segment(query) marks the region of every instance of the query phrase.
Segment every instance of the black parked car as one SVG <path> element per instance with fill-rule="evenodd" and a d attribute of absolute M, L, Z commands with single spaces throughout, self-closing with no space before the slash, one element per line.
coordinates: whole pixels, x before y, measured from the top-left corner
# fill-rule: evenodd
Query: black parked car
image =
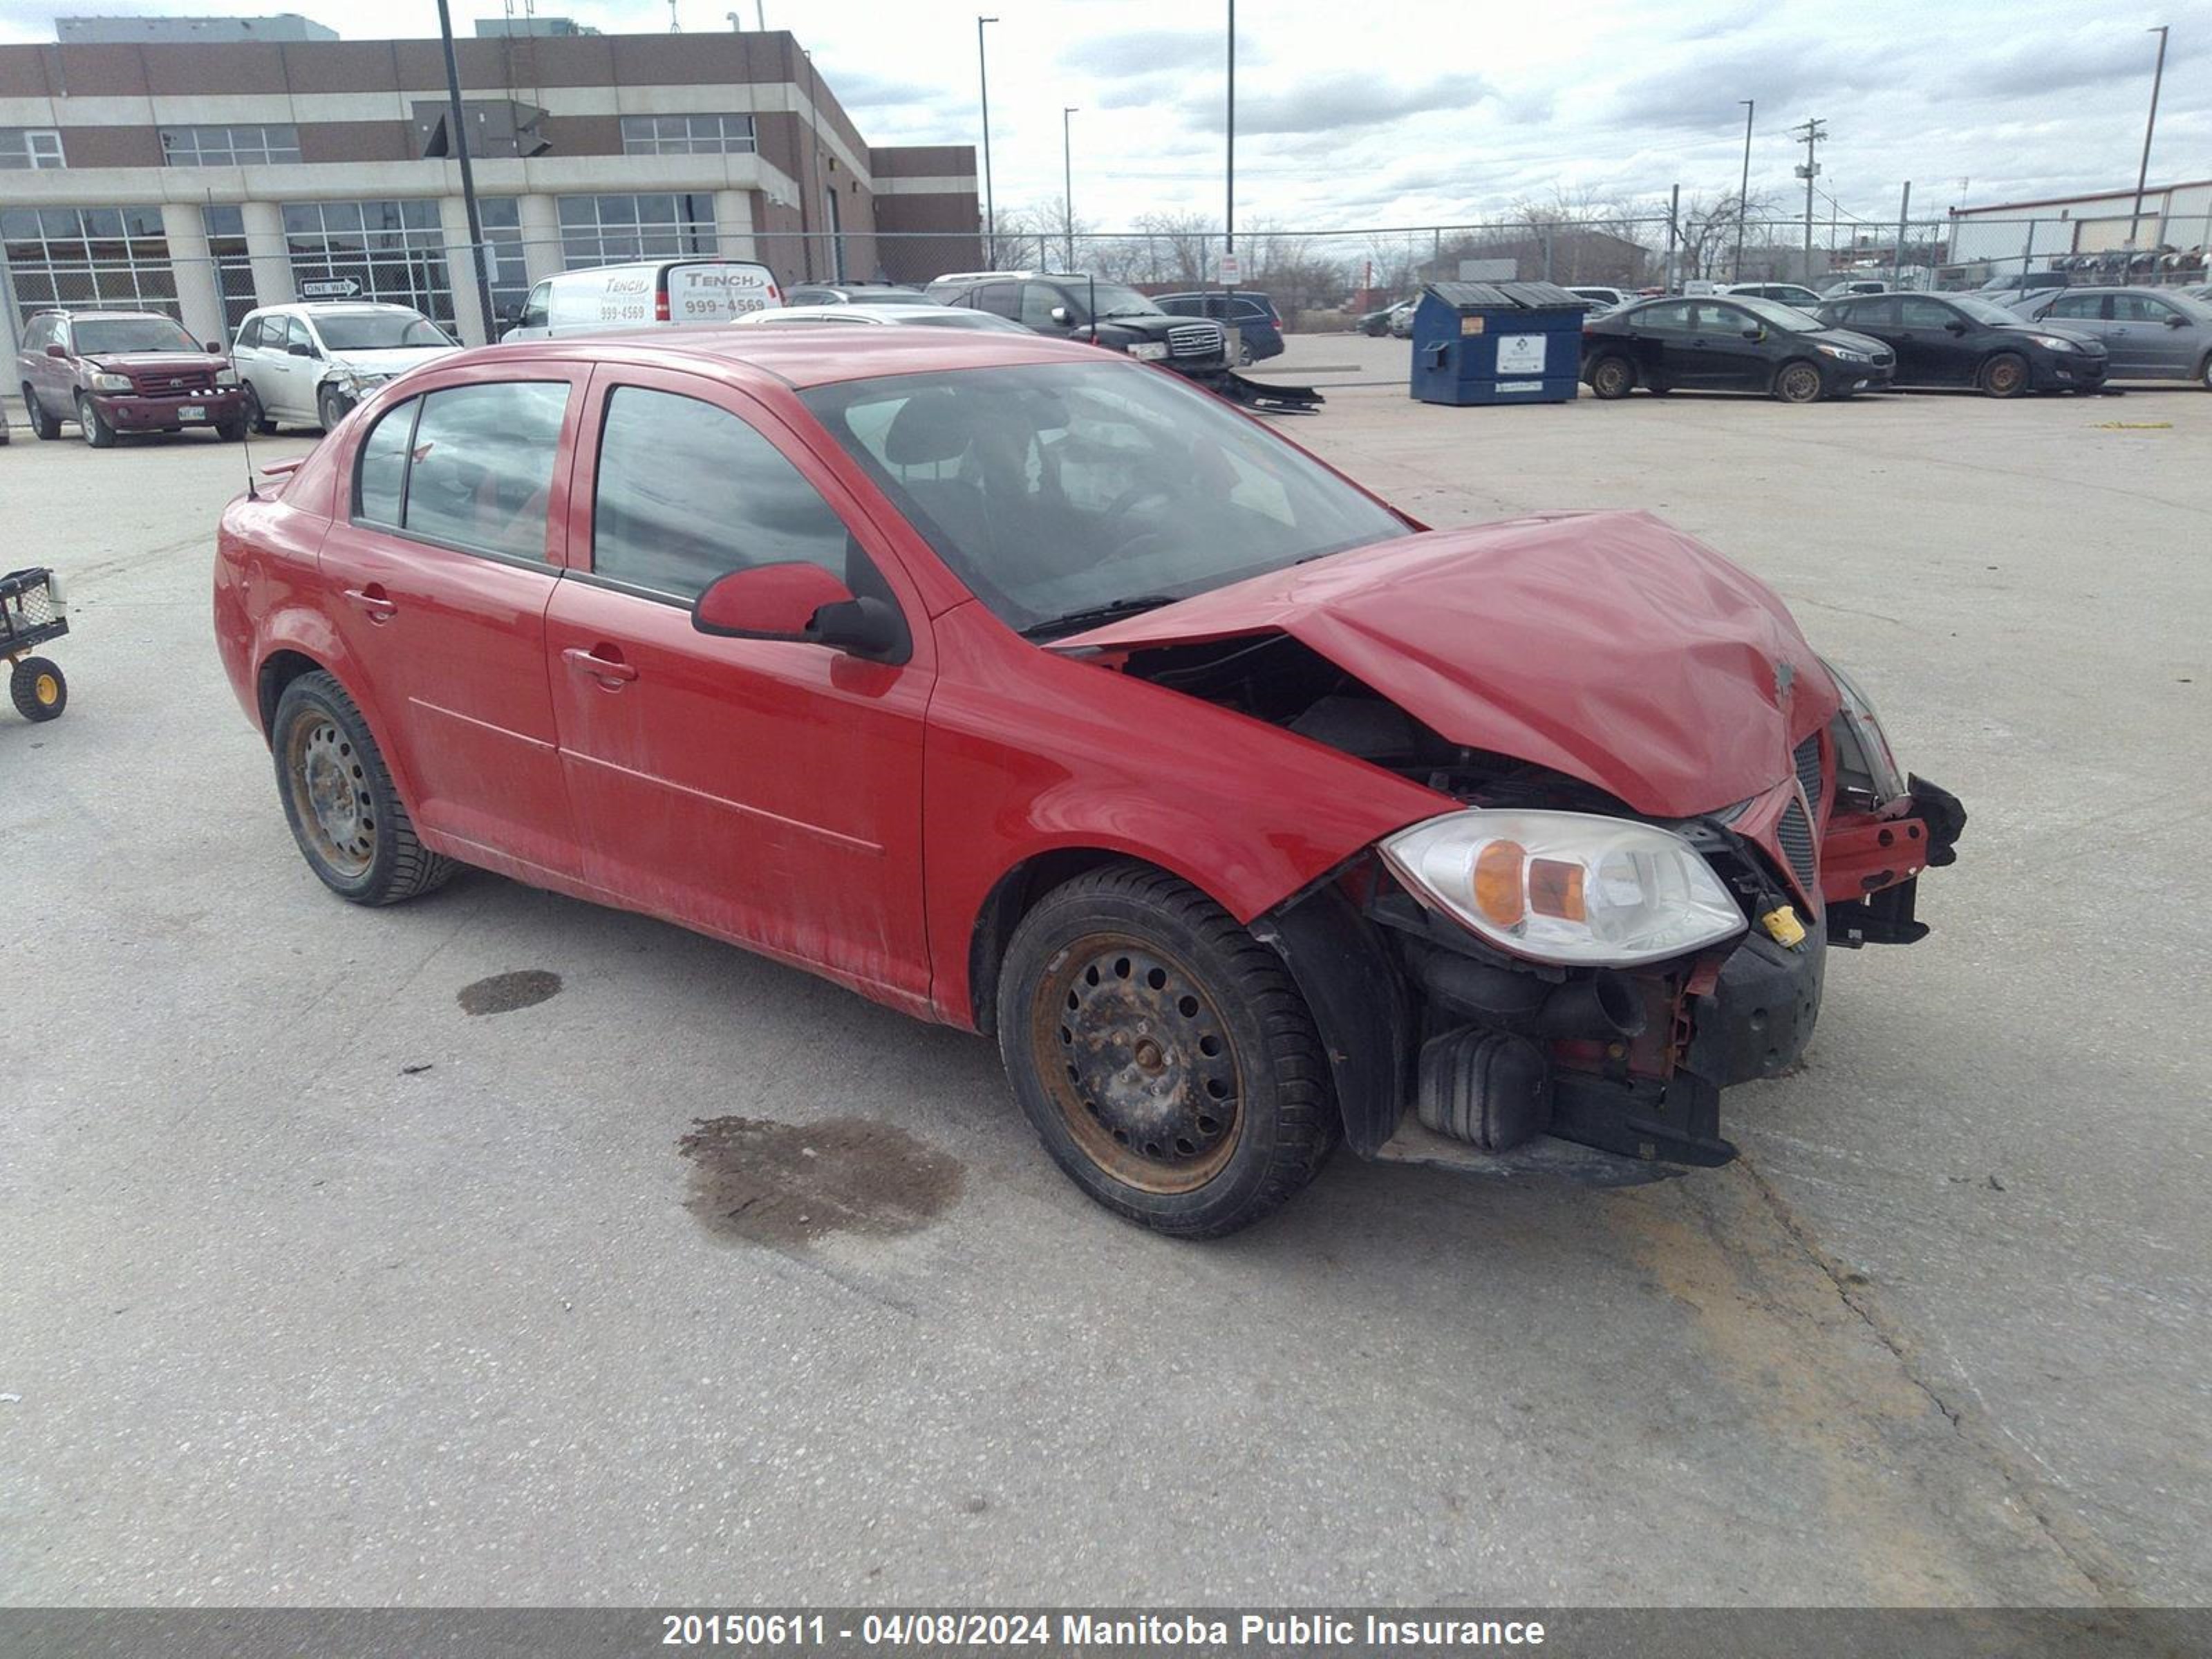
<path fill-rule="evenodd" d="M 1258 291 L 1234 290 L 1227 295 L 1216 289 L 1155 295 L 1155 304 L 1170 315 L 1206 317 L 1234 325 L 1238 331 L 1240 367 L 1279 356 L 1285 349 L 1279 318 L 1269 296 Z"/>
<path fill-rule="evenodd" d="M 1019 323 L 1040 334 L 1096 343 L 1188 374 L 1216 376 L 1225 366 L 1225 334 L 1212 320 L 1172 317 L 1134 289 L 1078 274 L 1029 271 L 954 273 L 929 283 L 925 294 L 942 304 L 981 309 Z"/>
<path fill-rule="evenodd" d="M 1882 341 L 1896 353 L 1895 386 L 1976 387 L 1991 397 L 2012 398 L 2033 390 L 2094 391 L 2102 386 L 2109 367 L 2105 343 L 2085 331 L 2026 323 L 2017 313 L 1972 295 L 1892 294 L 1826 301 L 1814 314 L 1822 323 Z"/>
<path fill-rule="evenodd" d="M 1650 299 L 1584 323 L 1582 377 L 1600 398 L 1620 398 L 1638 386 L 1656 392 L 1692 388 L 1764 392 L 1786 402 L 1806 403 L 1887 386 L 1894 366 L 1893 352 L 1877 339 L 1826 327 L 1802 310 L 1754 297 L 1714 297 Z"/>

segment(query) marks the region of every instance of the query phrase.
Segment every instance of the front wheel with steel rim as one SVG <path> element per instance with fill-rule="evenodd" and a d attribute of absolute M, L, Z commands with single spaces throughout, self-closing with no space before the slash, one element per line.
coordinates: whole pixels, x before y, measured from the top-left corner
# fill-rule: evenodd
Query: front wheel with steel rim
<path fill-rule="evenodd" d="M 1625 398 L 1634 386 L 1636 378 L 1632 365 L 1620 356 L 1606 356 L 1594 365 L 1590 372 L 1589 383 L 1595 396 L 1601 399 L 1612 400 Z"/>
<path fill-rule="evenodd" d="M 1774 395 L 1778 400 L 1794 404 L 1808 404 L 1818 400 L 1823 393 L 1820 370 L 1810 362 L 1795 362 L 1784 366 L 1775 377 Z"/>
<path fill-rule="evenodd" d="M 1980 389 L 1991 398 L 2006 398 L 2020 396 L 2030 387 L 2031 377 L 2027 362 L 2017 353 L 2000 352 L 1984 363 L 1979 375 Z"/>
<path fill-rule="evenodd" d="M 422 846 L 373 737 L 356 705 L 335 678 L 319 671 L 301 676 L 287 685 L 278 702 L 270 732 L 276 775 L 285 813 L 301 851 L 317 876 L 335 892 L 354 902 L 374 906 L 397 902 L 441 886 L 453 874 L 453 862 Z"/>
<path fill-rule="evenodd" d="M 44 657 L 28 656 L 17 660 L 10 673 L 10 696 L 17 710 L 27 721 L 40 722 L 57 719 L 64 710 L 67 701 L 67 683 L 59 666 Z"/>
<path fill-rule="evenodd" d="M 1146 866 L 1117 862 L 1075 878 L 1040 898 L 1016 929 L 1000 975 L 996 1007 L 1000 1048 L 1018 1099 L 1057 1164 L 1094 1200 L 1123 1217 L 1176 1237 L 1214 1237 L 1241 1229 L 1277 1208 L 1310 1182 L 1337 1138 L 1338 1115 L 1325 1057 L 1309 1011 L 1279 957 L 1189 884 Z"/>

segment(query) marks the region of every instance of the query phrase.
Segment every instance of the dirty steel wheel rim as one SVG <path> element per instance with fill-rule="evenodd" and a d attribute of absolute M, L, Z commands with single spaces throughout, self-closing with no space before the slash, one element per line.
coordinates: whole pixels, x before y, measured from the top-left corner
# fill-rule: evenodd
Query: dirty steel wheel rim
<path fill-rule="evenodd" d="M 1783 395 L 1790 401 L 1812 401 L 1819 391 L 1819 372 L 1807 365 L 1798 365 L 1784 371 L 1782 385 Z"/>
<path fill-rule="evenodd" d="M 1600 366 L 1598 372 L 1598 390 L 1610 396 L 1625 389 L 1626 381 L 1626 368 L 1617 362 L 1610 361 Z"/>
<path fill-rule="evenodd" d="M 1103 1171 L 1128 1186 L 1162 1194 L 1192 1191 L 1216 1176 L 1233 1153 L 1243 1127 L 1243 1086 L 1236 1049 L 1225 1020 L 1205 988 L 1183 964 L 1155 946 L 1125 935 L 1101 933 L 1077 940 L 1054 957 L 1032 1001 L 1030 1036 L 1039 1077 L 1079 1148 Z"/>
<path fill-rule="evenodd" d="M 2024 366 L 2008 360 L 2002 360 L 1991 365 L 1989 373 L 1990 389 L 1998 395 L 2008 395 L 2018 389 L 2024 376 Z"/>
<path fill-rule="evenodd" d="M 319 857 L 343 879 L 358 879 L 368 872 L 374 854 L 375 812 L 363 759 L 349 738 L 328 718 L 310 713 L 294 723 L 287 738 L 287 777 L 299 822 Z"/>

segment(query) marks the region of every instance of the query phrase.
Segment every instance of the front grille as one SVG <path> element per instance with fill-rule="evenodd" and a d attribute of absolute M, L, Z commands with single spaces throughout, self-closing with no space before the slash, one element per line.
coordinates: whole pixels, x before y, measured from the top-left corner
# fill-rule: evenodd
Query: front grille
<path fill-rule="evenodd" d="M 1783 851 L 1801 884 L 1809 890 L 1814 887 L 1817 867 L 1813 826 L 1802 803 L 1793 798 L 1785 809 L 1778 825 L 1777 836 Z"/>
<path fill-rule="evenodd" d="M 1794 770 L 1808 804 L 1816 813 L 1824 803 L 1819 733 L 1815 732 L 1798 744 L 1793 753 Z"/>
<path fill-rule="evenodd" d="M 187 396 L 213 389 L 213 371 L 202 369 L 143 373 L 132 377 L 137 395 L 152 398 Z"/>
<path fill-rule="evenodd" d="M 1222 352 L 1224 337 L 1219 327 L 1211 323 L 1200 323 L 1173 327 L 1168 332 L 1168 340 L 1171 354 L 1177 356 L 1197 356 L 1218 355 Z"/>

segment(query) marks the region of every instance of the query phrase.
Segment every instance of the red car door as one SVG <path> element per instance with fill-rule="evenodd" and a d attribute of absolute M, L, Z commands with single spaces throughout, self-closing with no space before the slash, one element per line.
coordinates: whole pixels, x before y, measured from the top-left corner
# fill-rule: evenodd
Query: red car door
<path fill-rule="evenodd" d="M 633 905 L 925 1009 L 929 980 L 921 878 L 921 763 L 933 665 L 926 615 L 907 578 L 848 492 L 773 415 L 722 382 L 680 372 L 601 367 L 593 380 L 569 499 L 574 556 L 547 615 L 547 649 L 561 750 L 590 882 Z M 915 642 L 908 661 L 890 665 L 811 644 L 708 636 L 692 627 L 690 604 L 714 579 L 741 567 L 790 561 L 821 564 L 857 594 L 872 593 L 899 606 Z"/>
<path fill-rule="evenodd" d="M 548 510 L 565 489 L 565 457 L 580 416 L 586 369 L 520 360 L 439 374 L 421 394 L 383 411 L 354 450 L 342 507 L 321 550 L 321 569 L 333 613 L 362 683 L 354 689 L 397 754 L 418 829 L 455 843 L 459 855 L 528 877 L 537 871 L 574 878 L 582 869 L 561 769 L 544 655 L 546 609 L 556 590 L 565 546 L 565 514 Z"/>

